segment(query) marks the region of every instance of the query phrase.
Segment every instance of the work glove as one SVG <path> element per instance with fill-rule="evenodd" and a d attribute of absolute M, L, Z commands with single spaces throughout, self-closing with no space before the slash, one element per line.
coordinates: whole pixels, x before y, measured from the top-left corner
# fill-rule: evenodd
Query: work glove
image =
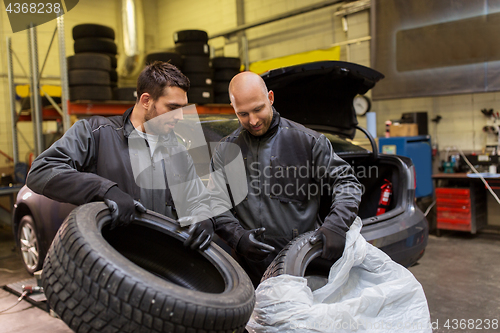
<path fill-rule="evenodd" d="M 238 243 L 236 251 L 243 256 L 251 260 L 256 261 L 261 261 L 268 257 L 270 253 L 276 249 L 274 247 L 265 243 L 261 242 L 256 239 L 260 236 L 265 232 L 265 228 L 263 227 L 258 229 L 247 230 L 240 239 Z"/>
<path fill-rule="evenodd" d="M 323 242 L 323 248 L 321 257 L 330 261 L 336 262 L 342 255 L 344 250 L 346 239 L 345 233 L 342 235 L 329 229 L 324 226 L 322 226 L 310 237 L 309 242 L 313 245 L 321 241 Z"/>
<path fill-rule="evenodd" d="M 210 218 L 205 220 L 191 224 L 188 231 L 189 236 L 184 242 L 184 246 L 190 246 L 194 251 L 197 247 L 201 251 L 205 250 L 209 246 L 214 234 L 214 222 Z"/>
<path fill-rule="evenodd" d="M 111 216 L 112 220 L 110 229 L 113 229 L 117 226 L 125 226 L 129 224 L 134 220 L 136 211 L 142 213 L 146 212 L 146 209 L 140 202 L 136 201 L 128 194 L 119 189 L 118 186 L 113 186 L 105 193 L 104 198 L 105 203 L 111 211 Z"/>

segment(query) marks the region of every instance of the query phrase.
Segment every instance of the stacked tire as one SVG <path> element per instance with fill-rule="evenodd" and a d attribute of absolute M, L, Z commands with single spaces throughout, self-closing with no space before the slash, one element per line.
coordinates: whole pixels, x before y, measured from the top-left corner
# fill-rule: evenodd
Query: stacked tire
<path fill-rule="evenodd" d="M 188 99 L 189 103 L 204 104 L 214 103 L 214 94 L 212 82 L 212 70 L 210 66 L 210 49 L 208 43 L 208 35 L 205 31 L 197 30 L 185 30 L 174 33 L 175 50 L 183 56 L 182 72 L 190 79 L 191 86 L 188 92 Z"/>
<path fill-rule="evenodd" d="M 212 59 L 212 66 L 214 70 L 214 102 L 216 103 L 229 104 L 230 102 L 228 91 L 229 83 L 234 76 L 240 72 L 241 62 L 239 58 L 233 57 L 216 57 Z"/>
<path fill-rule="evenodd" d="M 112 89 L 117 86 L 118 75 L 116 70 L 117 64 L 117 47 L 114 41 L 115 35 L 113 28 L 96 24 L 82 24 L 74 27 L 73 30 L 74 47 L 75 55 L 68 58 L 68 76 L 70 91 L 70 100 L 109 100 L 113 98 Z"/>
<path fill-rule="evenodd" d="M 183 66 L 183 56 L 174 50 L 163 50 L 165 51 L 160 51 L 152 52 L 147 54 L 145 60 L 145 64 L 147 65 L 155 61 L 159 61 L 168 62 L 172 64 L 181 70 L 182 70 Z"/>
<path fill-rule="evenodd" d="M 113 91 L 113 100 L 135 102 L 137 99 L 137 95 L 136 88 L 135 86 L 133 87 L 126 87 L 114 88 Z"/>

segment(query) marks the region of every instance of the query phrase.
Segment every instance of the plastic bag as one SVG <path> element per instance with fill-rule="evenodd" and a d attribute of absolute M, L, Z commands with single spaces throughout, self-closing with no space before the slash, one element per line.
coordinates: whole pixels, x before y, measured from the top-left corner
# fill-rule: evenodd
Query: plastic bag
<path fill-rule="evenodd" d="M 427 301 L 422 287 L 409 270 L 393 261 L 385 253 L 368 243 L 360 233 L 362 225 L 361 219 L 358 217 L 347 233 L 344 254 L 331 268 L 327 285 L 312 292 L 305 278 L 287 275 L 269 278 L 261 283 L 256 290 L 256 305 L 246 328 L 250 333 L 307 332 L 427 332 L 432 332 Z"/>

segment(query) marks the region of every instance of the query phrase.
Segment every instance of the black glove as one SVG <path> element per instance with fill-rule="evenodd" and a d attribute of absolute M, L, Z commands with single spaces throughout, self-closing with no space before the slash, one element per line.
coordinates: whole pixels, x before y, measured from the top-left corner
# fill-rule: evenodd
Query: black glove
<path fill-rule="evenodd" d="M 190 246 L 194 250 L 197 248 L 202 251 L 206 249 L 209 245 L 212 240 L 214 233 L 214 224 L 212 219 L 207 219 L 202 221 L 191 224 L 188 231 L 189 236 L 184 242 L 184 246 Z"/>
<path fill-rule="evenodd" d="M 239 240 L 236 251 L 243 256 L 251 260 L 256 261 L 261 261 L 268 257 L 271 252 L 276 249 L 272 246 L 257 240 L 257 237 L 261 236 L 265 231 L 264 227 L 257 229 L 247 230 L 243 236 Z"/>
<path fill-rule="evenodd" d="M 322 226 L 313 234 L 309 240 L 311 244 L 315 244 L 320 241 L 324 242 L 323 243 L 323 248 L 321 257 L 330 261 L 336 262 L 342 255 L 344 250 L 346 240 L 345 235 L 341 235 L 329 229 L 324 226 Z"/>
<path fill-rule="evenodd" d="M 142 213 L 146 212 L 146 209 L 140 202 L 136 201 L 128 194 L 119 189 L 118 186 L 113 186 L 105 193 L 104 197 L 104 201 L 110 210 L 112 219 L 110 229 L 114 229 L 116 226 L 123 225 L 128 225 L 134 220 L 135 216 L 136 210 Z"/>

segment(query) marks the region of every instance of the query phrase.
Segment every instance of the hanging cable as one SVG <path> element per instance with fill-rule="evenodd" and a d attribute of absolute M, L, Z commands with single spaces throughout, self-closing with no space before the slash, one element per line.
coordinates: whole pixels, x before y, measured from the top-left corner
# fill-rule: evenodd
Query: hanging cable
<path fill-rule="evenodd" d="M 427 216 L 428 214 L 433 207 L 436 203 L 436 200 L 434 200 L 429 206 L 426 210 L 424 214 L 427 218 Z"/>
<path fill-rule="evenodd" d="M 18 299 L 16 303 L 9 307 L 5 309 L 1 310 L 0 309 L 0 314 L 2 314 L 7 311 L 13 308 L 19 304 L 22 300 L 28 293 L 28 291 L 24 291 Z"/>

